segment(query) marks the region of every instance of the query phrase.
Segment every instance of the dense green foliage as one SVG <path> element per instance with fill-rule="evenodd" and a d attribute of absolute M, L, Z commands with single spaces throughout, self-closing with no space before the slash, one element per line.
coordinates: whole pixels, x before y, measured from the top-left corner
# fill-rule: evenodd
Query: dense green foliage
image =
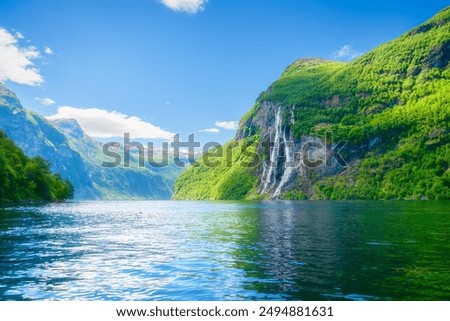
<path fill-rule="evenodd" d="M 70 182 L 62 180 L 60 175 L 53 175 L 49 169 L 50 164 L 42 158 L 38 157 L 30 159 L 0 130 L 0 203 L 7 201 L 13 202 L 34 200 L 53 201 L 64 200 L 73 197 L 73 188 Z"/>
<path fill-rule="evenodd" d="M 286 113 L 293 109 L 295 122 L 290 128 L 297 141 L 304 136 L 323 136 L 326 131 L 332 131 L 336 140 L 347 140 L 351 162 L 348 169 L 331 177 L 317 176 L 307 185 L 313 189 L 286 194 L 285 198 L 301 197 L 303 192 L 313 199 L 372 199 L 411 198 L 450 199 L 450 173 L 449 169 L 450 147 L 450 6 L 425 23 L 398 38 L 383 45 L 347 64 L 319 59 L 302 59 L 292 64 L 270 88 L 259 97 L 254 107 L 242 119 L 241 126 L 248 126 L 257 117 L 261 105 L 266 102 L 285 107 Z M 191 179 L 202 181 L 202 177 L 193 175 Z M 290 115 L 284 114 L 283 121 L 290 119 Z"/>
<path fill-rule="evenodd" d="M 233 200 L 246 198 L 249 193 L 256 188 L 257 179 L 254 173 L 254 169 L 253 162 L 256 154 L 256 148 L 259 142 L 258 137 L 254 137 L 238 142 L 230 142 L 219 148 L 214 148 L 207 153 L 198 161 L 186 170 L 178 179 L 175 184 L 174 199 L 210 199 Z"/>
<path fill-rule="evenodd" d="M 307 199 L 307 195 L 303 192 L 298 190 L 292 190 L 282 194 L 281 198 L 284 200 L 305 200 Z"/>

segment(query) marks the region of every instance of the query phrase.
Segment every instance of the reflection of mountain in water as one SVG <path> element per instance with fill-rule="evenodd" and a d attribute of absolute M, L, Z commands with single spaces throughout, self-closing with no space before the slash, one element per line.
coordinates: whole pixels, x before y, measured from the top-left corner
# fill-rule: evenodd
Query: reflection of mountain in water
<path fill-rule="evenodd" d="M 414 263 L 419 255 L 417 247 L 412 246 L 411 239 L 421 231 L 398 230 L 398 222 L 388 223 L 398 219 L 407 220 L 400 211 L 399 215 L 394 217 L 380 215 L 374 206 L 367 206 L 363 203 L 293 203 L 279 202 L 265 204 L 242 214 L 243 232 L 238 239 L 239 246 L 233 253 L 235 257 L 234 267 L 245 271 L 246 278 L 243 287 L 249 291 L 255 291 L 261 299 L 288 299 L 311 300 L 338 299 L 360 300 L 365 299 L 378 299 L 386 297 L 386 293 L 398 293 L 398 297 L 408 296 L 398 285 L 399 279 L 406 271 L 414 270 Z M 372 211 L 375 216 L 369 216 Z"/>

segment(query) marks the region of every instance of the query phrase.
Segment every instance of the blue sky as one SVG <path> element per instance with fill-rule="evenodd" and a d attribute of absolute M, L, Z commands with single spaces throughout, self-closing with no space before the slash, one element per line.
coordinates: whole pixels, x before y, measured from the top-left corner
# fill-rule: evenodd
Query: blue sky
<path fill-rule="evenodd" d="M 332 59 L 348 60 L 402 34 L 448 5 L 447 1 L 391 1 L 250 0 L 53 0 L 49 1 L 1 0 L 0 8 L 0 79 L 18 94 L 24 106 L 47 116 L 56 114 L 60 117 L 77 117 L 91 136 L 105 137 L 130 129 L 143 138 L 150 136 L 163 138 L 172 133 L 181 133 L 182 137 L 194 132 L 201 141 L 211 140 L 223 143 L 234 136 L 234 125 L 250 108 L 259 94 L 269 86 L 292 61 L 304 57 L 320 57 Z"/>

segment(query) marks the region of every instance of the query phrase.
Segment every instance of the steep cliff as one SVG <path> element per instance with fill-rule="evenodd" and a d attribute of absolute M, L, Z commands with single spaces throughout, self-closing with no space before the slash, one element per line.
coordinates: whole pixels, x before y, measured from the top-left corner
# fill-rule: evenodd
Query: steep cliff
<path fill-rule="evenodd" d="M 290 65 L 276 82 L 260 95 L 252 109 L 242 118 L 239 130 L 232 144 L 251 142 L 256 154 L 241 148 L 232 156 L 238 160 L 244 155 L 252 155 L 253 162 L 247 168 L 238 162 L 231 163 L 218 156 L 220 166 L 211 167 L 204 163 L 205 157 L 181 176 L 176 183 L 174 198 L 205 199 L 235 198 L 332 199 L 450 198 L 450 142 L 450 8 L 446 8 L 428 21 L 398 38 L 383 45 L 347 64 L 319 59 L 301 59 Z M 239 197 L 226 193 L 220 198 L 223 179 L 228 190 L 240 189 Z M 247 176 L 244 191 L 238 177 L 231 173 L 238 170 Z M 209 186 L 202 190 L 196 186 Z"/>

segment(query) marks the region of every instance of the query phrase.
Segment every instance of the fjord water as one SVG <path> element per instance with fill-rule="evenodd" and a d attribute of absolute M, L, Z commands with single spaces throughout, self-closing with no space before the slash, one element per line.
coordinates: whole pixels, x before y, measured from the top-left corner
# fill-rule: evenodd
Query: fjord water
<path fill-rule="evenodd" d="M 448 202 L 257 202 L 253 203 L 148 201 L 144 202 L 78 202 L 34 207 L 17 207 L 0 210 L 0 300 L 41 300 L 45 299 L 76 300 L 450 300 L 450 214 Z"/>

